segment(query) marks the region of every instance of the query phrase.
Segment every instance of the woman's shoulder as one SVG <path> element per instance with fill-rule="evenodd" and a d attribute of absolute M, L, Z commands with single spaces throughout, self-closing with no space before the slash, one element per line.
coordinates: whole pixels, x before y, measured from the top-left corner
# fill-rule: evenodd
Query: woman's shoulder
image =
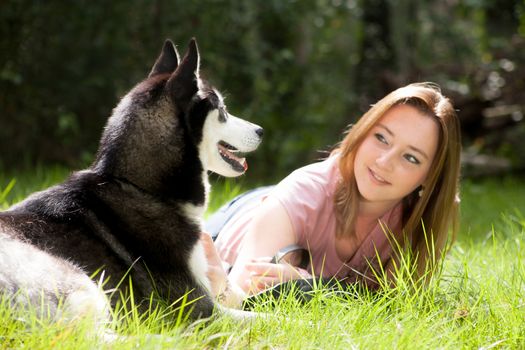
<path fill-rule="evenodd" d="M 333 217 L 332 213 L 333 209 L 334 183 L 334 169 L 338 169 L 337 160 L 331 157 L 319 162 L 307 165 L 296 170 L 278 184 L 269 195 L 278 200 L 286 211 L 291 223 L 298 242 L 304 243 L 308 240 L 323 241 L 323 233 L 330 227 L 329 222 Z"/>
<path fill-rule="evenodd" d="M 339 173 L 338 164 L 338 156 L 331 156 L 318 162 L 312 163 L 297 169 L 287 176 L 283 181 L 291 181 L 313 185 L 323 185 L 331 184 L 337 181 Z"/>
<path fill-rule="evenodd" d="M 333 197 L 337 181 L 338 168 L 336 159 L 331 157 L 319 162 L 307 165 L 296 170 L 279 183 L 273 190 L 271 194 L 278 198 L 287 207 L 305 206 L 309 208 L 314 207 L 318 208 L 322 207 L 328 202 L 332 202 Z"/>

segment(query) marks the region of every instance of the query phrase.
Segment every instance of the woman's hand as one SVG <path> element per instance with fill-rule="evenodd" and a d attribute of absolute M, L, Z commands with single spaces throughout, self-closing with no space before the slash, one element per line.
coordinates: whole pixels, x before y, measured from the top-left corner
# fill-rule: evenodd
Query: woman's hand
<path fill-rule="evenodd" d="M 222 262 L 215 248 L 214 243 L 210 235 L 206 233 L 201 233 L 200 241 L 203 246 L 208 263 L 207 276 L 210 281 L 211 287 L 211 292 L 213 297 L 215 298 L 225 291 L 228 285 L 228 279 L 227 274 L 223 267 Z"/>
<path fill-rule="evenodd" d="M 213 298 L 217 300 L 221 304 L 228 307 L 236 308 L 240 308 L 245 297 L 246 297 L 246 293 L 239 287 L 231 284 L 228 278 L 228 276 L 223 266 L 223 263 L 218 254 L 213 241 L 210 235 L 206 233 L 202 233 L 200 239 L 201 243 L 203 246 L 208 263 L 207 276 L 210 282 L 211 292 Z"/>
<path fill-rule="evenodd" d="M 246 293 L 251 294 L 256 293 L 268 286 L 274 285 L 281 281 L 280 275 L 283 281 L 291 279 L 291 276 L 297 276 L 297 274 L 293 274 L 292 268 L 283 264 L 270 264 L 270 258 L 259 260 L 262 257 L 274 256 L 281 248 L 297 243 L 296 238 L 290 219 L 286 210 L 279 200 L 269 195 L 256 210 L 244 236 L 242 242 L 242 246 L 229 274 L 229 279 Z M 249 269 L 247 265 L 251 265 Z"/>
<path fill-rule="evenodd" d="M 241 287 L 245 290 L 249 290 L 251 295 L 280 283 L 296 279 L 312 277 L 306 270 L 284 263 L 271 263 L 271 258 L 267 257 L 253 259 L 253 260 L 245 265 L 246 270 L 249 272 L 249 278 L 245 281 L 245 285 Z"/>

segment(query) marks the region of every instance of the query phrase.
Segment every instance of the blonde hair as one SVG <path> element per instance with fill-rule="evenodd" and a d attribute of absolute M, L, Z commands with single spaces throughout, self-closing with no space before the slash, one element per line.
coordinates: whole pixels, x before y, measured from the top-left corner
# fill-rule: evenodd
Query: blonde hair
<path fill-rule="evenodd" d="M 337 185 L 335 196 L 335 213 L 338 237 L 355 235 L 354 229 L 357 215 L 359 195 L 354 173 L 355 152 L 371 129 L 391 107 L 401 104 L 407 104 L 413 106 L 423 113 L 435 119 L 438 123 L 440 132 L 437 151 L 433 160 L 420 197 L 417 190 L 405 197 L 403 201 L 403 233 L 407 243 L 417 257 L 416 266 L 418 275 L 422 275 L 426 268 L 434 266 L 444 252 L 451 231 L 451 241 L 454 241 L 458 226 L 458 196 L 460 168 L 461 139 L 459 121 L 452 104 L 441 92 L 438 85 L 431 83 L 414 83 L 393 91 L 371 107 L 349 131 L 337 148 L 332 152 L 340 154 L 339 167 L 342 181 Z"/>

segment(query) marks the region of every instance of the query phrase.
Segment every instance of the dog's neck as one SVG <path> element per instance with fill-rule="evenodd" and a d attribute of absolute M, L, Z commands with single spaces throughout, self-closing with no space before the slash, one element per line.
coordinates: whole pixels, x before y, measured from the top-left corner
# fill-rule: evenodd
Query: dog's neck
<path fill-rule="evenodd" d="M 204 215 L 207 209 L 209 201 L 209 196 L 211 188 L 208 177 L 208 171 L 204 170 L 201 174 L 201 181 L 204 192 L 203 197 L 205 202 L 201 203 L 193 203 L 189 201 L 180 200 L 179 198 L 174 198 L 178 203 L 186 215 L 186 217 L 197 223 L 202 229 Z M 145 190 L 126 179 L 113 177 L 113 180 L 122 185 L 120 185 L 128 194 L 129 198 L 133 198 L 138 195 L 141 198 L 143 194 L 149 197 L 155 197 L 157 196 Z M 202 198 L 200 193 L 195 196 L 197 198 Z M 130 191 L 136 194 L 137 195 L 130 195 Z"/>
<path fill-rule="evenodd" d="M 202 172 L 201 180 L 202 180 L 204 191 L 204 202 L 202 205 L 198 205 L 188 202 L 181 205 L 188 218 L 192 218 L 203 230 L 204 225 L 203 224 L 204 219 L 204 215 L 207 209 L 209 201 L 210 188 L 211 188 L 208 177 L 207 171 L 206 170 Z"/>

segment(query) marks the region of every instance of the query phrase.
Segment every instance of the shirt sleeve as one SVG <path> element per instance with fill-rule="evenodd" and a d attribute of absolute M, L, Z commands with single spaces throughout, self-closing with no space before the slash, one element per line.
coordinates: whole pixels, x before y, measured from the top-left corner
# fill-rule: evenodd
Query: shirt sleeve
<path fill-rule="evenodd" d="M 300 245 L 305 246 L 310 239 L 319 217 L 323 211 L 322 209 L 326 201 L 326 191 L 322 177 L 318 176 L 315 172 L 309 172 L 307 167 L 296 170 L 278 184 L 270 194 L 279 200 L 284 207 L 290 219 L 294 233 L 296 237 L 296 242 Z"/>

